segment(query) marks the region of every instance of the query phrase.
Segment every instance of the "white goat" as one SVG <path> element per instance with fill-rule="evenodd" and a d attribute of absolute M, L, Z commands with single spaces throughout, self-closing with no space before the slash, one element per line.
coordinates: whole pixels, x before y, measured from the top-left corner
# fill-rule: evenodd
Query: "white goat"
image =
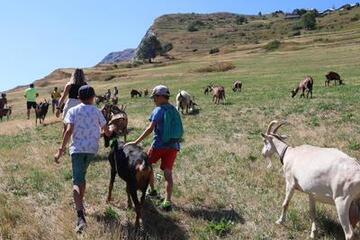
<path fill-rule="evenodd" d="M 193 111 L 195 106 L 197 105 L 193 100 L 192 96 L 187 92 L 183 90 L 179 92 L 176 97 L 177 110 L 180 111 L 181 108 L 181 112 L 184 113 L 184 108 L 186 112 L 187 115 L 189 111 Z"/>
<path fill-rule="evenodd" d="M 360 206 L 360 165 L 355 159 L 350 157 L 337 149 L 331 148 L 322 148 L 308 145 L 304 145 L 296 147 L 290 147 L 285 142 L 286 136 L 278 135 L 277 131 L 285 122 L 279 123 L 273 120 L 269 125 L 266 134 L 262 134 L 264 140 L 263 155 L 270 160 L 271 156 L 275 153 L 279 156 L 282 164 L 286 182 L 286 194 L 281 215 L 279 219 L 276 223 L 281 225 L 285 220 L 286 212 L 295 189 L 308 194 L 309 198 L 310 216 L 312 223 L 311 233 L 310 237 L 314 239 L 317 229 L 315 219 L 315 201 L 335 205 L 340 222 L 345 234 L 346 240 L 354 239 L 354 234 L 353 229 L 359 220 Z M 272 128 L 275 125 L 277 125 L 273 131 Z"/>

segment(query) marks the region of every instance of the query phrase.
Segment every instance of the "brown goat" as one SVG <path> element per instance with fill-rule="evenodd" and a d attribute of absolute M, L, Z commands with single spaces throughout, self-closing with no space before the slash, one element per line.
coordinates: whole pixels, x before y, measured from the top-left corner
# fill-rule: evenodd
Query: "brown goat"
<path fill-rule="evenodd" d="M 105 134 L 104 137 L 105 143 L 105 147 L 108 147 L 111 139 L 112 138 L 119 136 L 121 133 L 124 137 L 124 141 L 126 142 L 127 135 L 128 131 L 127 127 L 128 125 L 128 119 L 127 115 L 125 111 L 126 107 L 122 105 L 120 109 L 118 106 L 109 104 L 105 104 L 101 110 L 102 113 L 111 129 L 113 130 L 114 136 L 108 137 Z"/>
<path fill-rule="evenodd" d="M 312 98 L 313 80 L 314 79 L 310 76 L 306 76 L 299 84 L 298 87 L 291 91 L 292 97 L 295 97 L 299 90 L 301 90 L 302 94 L 301 92 L 300 98 L 305 97 L 305 92 L 307 93 L 306 96 L 306 98 L 309 98 L 309 93 L 311 98 Z"/>
<path fill-rule="evenodd" d="M 148 89 L 144 89 L 144 97 L 147 97 L 149 94 L 149 90 Z"/>
<path fill-rule="evenodd" d="M 336 85 L 336 81 L 338 81 L 340 86 L 341 84 L 342 86 L 343 82 L 339 74 L 335 72 L 331 71 L 329 72 L 325 75 L 326 78 L 325 82 L 325 86 L 329 86 L 330 85 L 330 81 L 334 81 L 335 86 Z"/>
<path fill-rule="evenodd" d="M 240 92 L 241 92 L 242 86 L 242 82 L 240 81 L 235 81 L 233 84 L 233 88 L 231 89 L 235 92 L 239 91 Z"/>
<path fill-rule="evenodd" d="M 222 86 L 214 86 L 213 88 L 212 86 L 212 91 L 213 101 L 215 104 L 219 104 L 221 99 L 224 103 L 226 99 L 225 94 L 225 88 Z"/>

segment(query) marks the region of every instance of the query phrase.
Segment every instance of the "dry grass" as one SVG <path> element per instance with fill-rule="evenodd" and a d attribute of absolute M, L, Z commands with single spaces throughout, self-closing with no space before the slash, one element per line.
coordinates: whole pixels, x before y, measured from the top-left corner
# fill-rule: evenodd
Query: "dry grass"
<path fill-rule="evenodd" d="M 235 65 L 233 63 L 229 62 L 216 62 L 218 63 L 211 64 L 208 66 L 195 70 L 195 72 L 201 73 L 218 72 L 225 72 L 231 70 L 235 68 Z"/>

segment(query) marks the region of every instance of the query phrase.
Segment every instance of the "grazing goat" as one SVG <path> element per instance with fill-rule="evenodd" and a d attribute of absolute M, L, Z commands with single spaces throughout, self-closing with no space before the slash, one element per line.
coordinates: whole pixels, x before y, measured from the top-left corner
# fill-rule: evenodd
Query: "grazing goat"
<path fill-rule="evenodd" d="M 222 86 L 215 86 L 213 87 L 212 88 L 213 101 L 215 104 L 219 104 L 221 99 L 224 103 L 226 101 L 225 92 L 225 88 Z"/>
<path fill-rule="evenodd" d="M 341 84 L 342 86 L 343 82 L 339 74 L 335 72 L 331 71 L 325 75 L 326 79 L 325 82 L 325 86 L 330 86 L 330 81 L 334 81 L 335 86 L 336 85 L 336 81 L 338 81 L 340 86 Z"/>
<path fill-rule="evenodd" d="M 137 97 L 141 97 L 142 96 L 142 92 L 134 89 L 133 88 L 130 92 L 131 98 Z"/>
<path fill-rule="evenodd" d="M 109 136 L 104 135 L 104 144 L 107 148 L 110 144 L 111 139 L 116 138 L 121 135 L 125 136 L 124 137 L 124 140 L 126 143 L 128 131 L 127 127 L 128 125 L 128 119 L 127 115 L 125 111 L 126 110 L 126 106 L 122 105 L 120 109 L 118 106 L 109 104 L 105 104 L 101 110 L 102 113 L 108 124 L 113 132 L 112 136 L 108 137 Z"/>
<path fill-rule="evenodd" d="M 306 98 L 308 98 L 310 93 L 312 99 L 313 80 L 314 79 L 310 76 L 306 76 L 299 84 L 298 87 L 291 91 L 292 95 L 292 98 L 295 97 L 299 90 L 303 91 L 302 92 L 300 96 L 300 98 L 305 97 L 305 92 L 307 93 L 306 96 Z"/>
<path fill-rule="evenodd" d="M 188 114 L 190 108 L 190 111 L 193 111 L 195 106 L 197 106 L 197 105 L 193 100 L 192 96 L 187 92 L 183 90 L 179 92 L 176 97 L 177 110 L 180 111 L 180 108 L 183 115 L 184 113 L 184 108 L 186 113 L 187 114 Z"/>
<path fill-rule="evenodd" d="M 148 89 L 144 89 L 144 97 L 147 97 L 149 94 L 149 90 Z"/>
<path fill-rule="evenodd" d="M 49 105 L 49 104 L 45 98 L 44 102 L 39 102 L 41 103 L 37 104 L 35 111 L 36 119 L 36 125 L 37 127 L 37 122 L 39 118 L 40 125 L 41 124 L 43 124 L 48 111 Z"/>
<path fill-rule="evenodd" d="M 282 207 L 282 212 L 277 224 L 284 223 L 288 207 L 295 190 L 308 194 L 310 211 L 310 216 L 312 223 L 310 238 L 314 238 L 317 230 L 315 219 L 315 202 L 318 201 L 324 203 L 335 205 L 340 222 L 344 232 L 346 240 L 354 239 L 353 229 L 359 220 L 360 208 L 360 164 L 354 159 L 337 149 L 333 148 L 323 148 L 314 146 L 306 145 L 291 147 L 285 142 L 286 136 L 277 133 L 278 129 L 285 124 L 285 122 L 279 123 L 276 121 L 271 121 L 265 134 L 262 134 L 264 141 L 264 146 L 262 152 L 263 156 L 270 160 L 269 166 L 271 166 L 271 157 L 274 153 L 278 155 L 282 164 L 286 182 L 286 195 Z"/>
<path fill-rule="evenodd" d="M 242 82 L 240 81 L 235 81 L 233 84 L 233 89 L 232 87 L 233 92 L 237 92 L 237 91 L 241 92 L 242 86 Z"/>
<path fill-rule="evenodd" d="M 112 194 L 113 186 L 115 179 L 117 173 L 126 183 L 126 188 L 128 199 L 128 207 L 132 209 L 132 202 L 135 206 L 136 216 L 135 226 L 139 227 L 142 216 L 143 207 L 145 199 L 146 191 L 148 187 L 150 180 L 153 175 L 153 171 L 151 165 L 149 164 L 147 155 L 142 148 L 136 145 L 130 145 L 124 146 L 124 142 L 118 142 L 116 139 L 111 146 L 111 149 L 108 158 L 111 168 L 111 176 L 109 186 L 109 190 L 107 198 L 107 202 L 112 201 Z M 137 193 L 137 189 L 141 191 L 142 195 L 139 202 Z"/>
<path fill-rule="evenodd" d="M 111 101 L 113 105 L 117 105 L 118 104 L 118 100 L 119 100 L 117 96 L 115 94 L 111 99 Z"/>
<path fill-rule="evenodd" d="M 98 104 L 102 103 L 106 101 L 106 98 L 103 96 L 96 96 L 96 101 L 95 99 L 96 105 L 100 105 Z"/>

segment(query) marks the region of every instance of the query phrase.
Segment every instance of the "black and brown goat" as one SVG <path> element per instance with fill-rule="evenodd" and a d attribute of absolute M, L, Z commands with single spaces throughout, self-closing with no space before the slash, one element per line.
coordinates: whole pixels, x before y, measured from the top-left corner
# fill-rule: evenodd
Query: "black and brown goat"
<path fill-rule="evenodd" d="M 147 155 L 142 148 L 136 145 L 130 145 L 124 146 L 124 142 L 118 142 L 116 139 L 111 145 L 111 149 L 108 158 L 111 168 L 111 174 L 108 193 L 107 202 L 112 201 L 112 192 L 116 174 L 122 179 L 126 182 L 126 190 L 128 198 L 128 208 L 132 208 L 133 204 L 135 205 L 136 218 L 135 225 L 138 228 L 140 224 L 140 219 L 142 219 L 142 215 L 146 192 L 150 182 L 150 180 L 153 176 L 153 171 L 151 165 L 149 164 Z M 138 189 L 142 194 L 139 202 L 137 193 Z"/>
<path fill-rule="evenodd" d="M 101 110 L 101 111 L 107 122 L 107 123 L 112 131 L 113 131 L 113 135 L 109 137 L 105 135 L 104 136 L 105 147 L 107 147 L 110 145 L 110 141 L 111 139 L 119 136 L 122 135 L 124 136 L 124 141 L 126 142 L 128 130 L 127 128 L 128 124 L 128 118 L 126 112 L 125 113 L 126 106 L 123 105 L 119 108 L 118 106 L 109 104 L 105 104 Z"/>
<path fill-rule="evenodd" d="M 131 98 L 138 97 L 142 97 L 142 92 L 138 90 L 134 89 L 133 88 L 130 92 L 130 94 Z"/>
<path fill-rule="evenodd" d="M 148 89 L 144 89 L 144 97 L 147 97 L 149 94 L 149 90 Z"/>
<path fill-rule="evenodd" d="M 241 92 L 242 88 L 242 82 L 240 81 L 235 81 L 233 84 L 232 90 L 234 91 L 232 92 L 237 92 L 237 91 Z"/>
<path fill-rule="evenodd" d="M 35 124 L 37 125 L 38 119 L 39 119 L 40 124 L 44 124 L 44 121 L 48 111 L 49 105 L 48 101 L 45 98 L 44 102 L 39 102 L 41 103 L 37 104 L 35 110 L 36 120 Z"/>
<path fill-rule="evenodd" d="M 310 76 L 308 76 L 304 78 L 295 89 L 291 91 L 292 97 L 295 97 L 299 90 L 301 90 L 301 93 L 300 98 L 305 97 L 305 91 L 306 93 L 306 98 L 309 98 L 309 94 L 312 99 L 313 82 L 314 82 L 312 77 Z"/>

